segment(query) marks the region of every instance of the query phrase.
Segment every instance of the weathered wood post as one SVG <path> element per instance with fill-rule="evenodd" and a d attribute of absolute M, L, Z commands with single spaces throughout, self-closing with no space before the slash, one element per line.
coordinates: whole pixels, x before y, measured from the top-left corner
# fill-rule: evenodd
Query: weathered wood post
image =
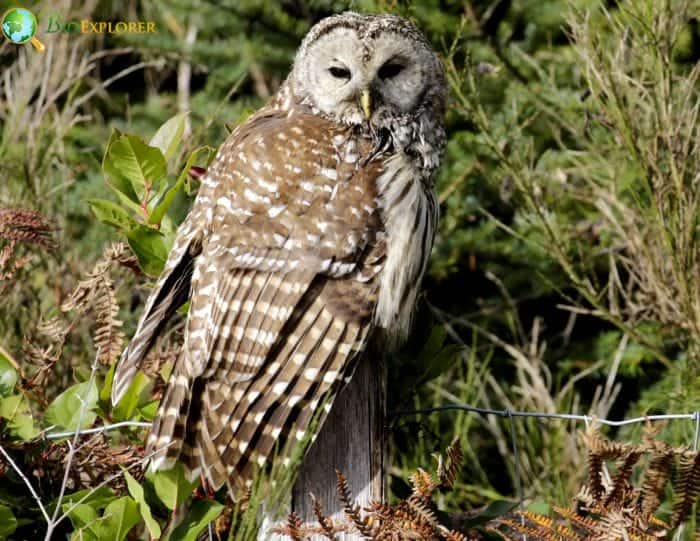
<path fill-rule="evenodd" d="M 385 497 L 385 465 L 387 442 L 385 430 L 386 400 L 386 371 L 382 356 L 372 347 L 368 351 L 360 360 L 351 382 L 337 397 L 325 423 L 304 459 L 292 492 L 292 509 L 306 522 L 316 522 L 309 493 L 312 493 L 321 504 L 326 515 L 338 520 L 344 519 L 343 512 L 336 490 L 336 470 L 343 471 L 356 502 L 363 507 L 371 501 L 383 501 Z M 361 539 L 358 535 L 344 534 L 337 538 L 346 541 Z M 270 540 L 278 538 L 262 532 L 260 539 Z"/>

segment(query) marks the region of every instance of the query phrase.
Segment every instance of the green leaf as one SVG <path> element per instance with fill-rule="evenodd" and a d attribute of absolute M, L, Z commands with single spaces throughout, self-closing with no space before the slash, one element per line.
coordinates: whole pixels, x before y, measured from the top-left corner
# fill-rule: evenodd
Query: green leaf
<path fill-rule="evenodd" d="M 129 493 L 137 503 L 139 511 L 142 516 L 152 538 L 159 539 L 161 535 L 161 529 L 159 524 L 153 517 L 149 506 L 146 501 L 143 488 L 130 473 L 124 469 L 124 475 Z"/>
<path fill-rule="evenodd" d="M 149 397 L 149 391 L 152 382 L 146 375 L 138 371 L 134 377 L 131 384 L 122 398 L 117 405 L 113 408 L 112 413 L 115 420 L 119 421 L 132 419 L 133 416 L 138 406 L 146 402 Z"/>
<path fill-rule="evenodd" d="M 17 372 L 12 362 L 10 361 L 9 354 L 6 354 L 2 348 L 0 348 L 0 397 L 5 397 L 11 395 L 18 380 Z"/>
<path fill-rule="evenodd" d="M 69 430 L 77 430 L 82 405 L 84 400 L 86 403 L 85 410 L 82 416 L 81 429 L 89 426 L 93 423 L 96 416 L 94 410 L 97 404 L 98 396 L 98 391 L 96 383 L 94 381 L 90 387 L 88 382 L 84 382 L 72 386 L 58 396 L 48 407 L 45 414 L 45 419 L 47 423 Z"/>
<path fill-rule="evenodd" d="M 97 540 L 99 539 L 94 529 L 97 525 L 98 513 L 95 508 L 87 504 L 82 503 L 77 505 L 68 516 L 75 530 L 71 536 L 71 541 L 90 540 Z"/>
<path fill-rule="evenodd" d="M 214 500 L 197 500 L 191 506 L 183 520 L 172 533 L 164 538 L 164 541 L 196 541 L 200 533 L 214 520 L 220 515 L 225 506 Z"/>
<path fill-rule="evenodd" d="M 0 539 L 3 539 L 14 533 L 15 529 L 16 529 L 18 524 L 17 520 L 12 512 L 10 508 L 0 505 Z"/>
<path fill-rule="evenodd" d="M 102 487 L 95 489 L 86 489 L 64 496 L 61 507 L 63 513 L 67 513 L 72 506 L 80 502 L 78 505 L 88 505 L 97 510 L 104 509 L 110 503 L 116 499 L 114 492 L 108 487 Z M 47 506 L 50 513 L 55 509 L 56 499 Z"/>
<path fill-rule="evenodd" d="M 160 149 L 148 145 L 134 135 L 122 135 L 112 146 L 111 151 L 115 166 L 120 168 L 122 175 L 128 179 L 140 201 L 143 201 L 152 186 L 167 174 L 167 165 Z"/>
<path fill-rule="evenodd" d="M 94 531 L 98 534 L 98 538 L 102 540 L 119 541 L 123 541 L 131 529 L 140 522 L 140 516 L 137 503 L 130 497 L 125 496 L 110 503 L 105 509 L 101 520 L 95 523 Z"/>
<path fill-rule="evenodd" d="M 188 112 L 184 112 L 176 115 L 168 120 L 158 129 L 156 133 L 150 141 L 150 146 L 160 149 L 166 161 L 171 159 L 177 149 L 183 135 L 186 123 Z"/>
<path fill-rule="evenodd" d="M 110 367 L 106 374 L 104 384 L 99 394 L 99 399 L 102 403 L 109 404 L 111 399 L 111 392 L 114 375 L 117 363 L 115 362 L 110 365 Z"/>
<path fill-rule="evenodd" d="M 94 214 L 101 222 L 127 232 L 139 225 L 122 207 L 108 200 L 97 199 L 87 200 Z"/>
<path fill-rule="evenodd" d="M 147 421 L 153 421 L 156 415 L 160 402 L 160 400 L 151 400 L 138 408 L 141 417 Z"/>
<path fill-rule="evenodd" d="M 3 418 L 7 432 L 11 435 L 22 440 L 27 441 L 32 439 L 40 432 L 35 425 L 28 402 L 23 395 L 17 394 L 0 399 L 0 418 Z"/>
<path fill-rule="evenodd" d="M 130 246 L 138 258 L 141 269 L 147 274 L 152 276 L 156 276 L 160 274 L 165 264 L 171 243 L 167 241 L 163 234 L 153 229 L 148 228 L 144 226 L 139 226 L 127 234 L 127 239 Z"/>
<path fill-rule="evenodd" d="M 435 356 L 441 349 L 446 337 L 446 329 L 441 325 L 435 325 L 431 330 L 430 336 L 422 348 L 419 354 L 419 357 L 425 359 L 429 359 Z"/>
<path fill-rule="evenodd" d="M 95 490 L 87 489 L 65 496 L 61 509 L 64 513 L 68 513 L 69 518 L 76 529 L 71 537 L 71 541 L 103 541 L 113 539 L 110 529 L 116 524 L 111 511 L 108 515 L 106 510 L 113 504 L 117 502 L 117 496 L 107 487 L 101 487 Z M 48 508 L 49 513 L 53 512 L 56 502 L 52 501 Z M 101 509 L 106 509 L 102 516 L 98 515 Z M 86 498 L 79 504 L 82 498 Z"/>
<path fill-rule="evenodd" d="M 105 154 L 103 158 L 102 167 L 103 172 L 107 179 L 107 183 L 118 194 L 126 200 L 133 204 L 140 202 L 134 191 L 129 180 L 124 177 L 119 169 L 114 163 L 110 150 L 112 146 L 123 135 L 119 130 L 114 129 L 107 144 Z M 135 209 L 139 209 L 138 204 Z"/>
<path fill-rule="evenodd" d="M 431 358 L 426 360 L 427 368 L 419 380 L 419 383 L 427 382 L 444 373 L 451 367 L 457 365 L 457 359 L 463 350 L 462 346 L 455 344 L 450 344 L 442 349 Z"/>
<path fill-rule="evenodd" d="M 107 151 L 108 155 L 104 163 L 106 168 L 105 172 L 109 175 L 110 179 L 120 177 L 129 181 L 137 202 L 142 202 L 153 185 L 166 175 L 167 168 L 164 156 L 160 149 L 147 145 L 138 137 L 131 135 L 122 135 L 112 142 Z"/>
<path fill-rule="evenodd" d="M 147 479 L 152 483 L 156 494 L 162 503 L 169 509 L 174 510 L 191 496 L 193 489 L 198 485 L 198 479 L 191 482 L 186 479 L 183 468 L 181 464 L 176 464 L 171 470 L 159 471 L 154 472 L 150 471 L 146 474 Z"/>
<path fill-rule="evenodd" d="M 194 165 L 199 158 L 200 154 L 204 152 L 208 154 L 207 161 L 213 151 L 210 147 L 200 147 L 191 153 L 177 181 L 165 194 L 162 201 L 154 208 L 150 215 L 149 223 L 154 224 L 159 224 L 175 198 L 177 193 L 181 191 L 189 173 L 190 168 Z"/>
<path fill-rule="evenodd" d="M 122 135 L 111 141 L 103 164 L 104 173 L 108 176 L 112 183 L 116 187 L 130 199 L 136 203 L 142 202 L 145 198 L 153 185 L 166 175 L 167 168 L 163 154 L 159 149 L 148 145 L 134 135 Z M 131 186 L 131 190 L 126 189 L 126 181 Z"/>

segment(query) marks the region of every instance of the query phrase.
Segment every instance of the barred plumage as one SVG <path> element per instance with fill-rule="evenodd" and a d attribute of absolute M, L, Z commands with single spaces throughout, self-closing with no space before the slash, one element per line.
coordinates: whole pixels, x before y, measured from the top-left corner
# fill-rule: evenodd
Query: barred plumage
<path fill-rule="evenodd" d="M 351 377 L 355 361 L 374 329 L 384 329 L 388 336 L 404 337 L 433 242 L 438 210 L 431 181 L 443 143 L 444 78 L 439 62 L 415 28 L 404 20 L 389 16 L 362 16 L 350 13 L 326 19 L 314 27 L 302 44 L 291 74 L 274 100 L 239 126 L 222 146 L 205 176 L 190 214 L 180 229 L 164 270 L 146 304 L 135 335 L 115 371 L 111 401 L 118 402 L 167 319 L 188 297 L 190 301 L 182 354 L 176 363 L 148 440 L 147 450 L 153 453 L 152 468 L 168 468 L 181 459 L 191 476 L 201 474 L 214 489 L 226 485 L 234 498 L 285 442 L 304 439 L 310 423 L 323 404 L 329 407 L 342 384 Z M 382 77 L 381 67 L 401 61 L 403 76 Z M 347 79 L 327 69 L 339 63 L 346 65 Z"/>

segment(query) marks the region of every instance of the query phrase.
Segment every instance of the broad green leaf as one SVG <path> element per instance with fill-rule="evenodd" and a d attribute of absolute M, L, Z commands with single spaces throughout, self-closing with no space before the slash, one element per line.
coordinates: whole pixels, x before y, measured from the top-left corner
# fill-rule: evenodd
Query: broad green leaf
<path fill-rule="evenodd" d="M 2 348 L 0 348 L 0 397 L 5 397 L 11 395 L 18 380 L 17 372 L 9 357 L 9 354 L 6 354 Z"/>
<path fill-rule="evenodd" d="M 200 147 L 191 153 L 177 181 L 165 194 L 162 201 L 156 206 L 150 214 L 149 223 L 154 224 L 160 223 L 163 217 L 171 205 L 178 192 L 182 190 L 184 184 L 188 176 L 190 168 L 195 164 L 201 153 L 207 152 L 207 162 L 213 150 L 209 147 Z"/>
<path fill-rule="evenodd" d="M 75 530 L 71 536 L 71 541 L 93 540 L 97 541 L 99 539 L 94 529 L 98 523 L 98 513 L 96 509 L 90 505 L 82 503 L 76 506 L 68 516 Z"/>
<path fill-rule="evenodd" d="M 129 472 L 125 470 L 124 475 L 129 493 L 137 503 L 139 511 L 147 527 L 152 538 L 159 539 L 161 535 L 161 528 L 157 521 L 153 518 L 150 507 L 146 502 L 143 488 Z"/>
<path fill-rule="evenodd" d="M 116 194 L 120 200 L 121 204 L 132 211 L 136 216 L 143 217 L 144 213 L 143 209 L 140 204 L 136 199 L 134 194 L 134 201 L 127 195 L 120 191 L 116 189 L 110 185 L 114 190 Z"/>
<path fill-rule="evenodd" d="M 69 513 L 69 517 L 73 512 L 72 508 L 75 504 L 75 510 L 82 505 L 86 505 L 96 510 L 104 509 L 107 505 L 116 499 L 117 497 L 111 489 L 107 487 L 102 487 L 95 489 L 86 489 L 70 494 L 64 496 L 61 505 L 61 509 L 63 513 Z M 47 509 L 50 514 L 54 511 L 57 501 L 53 500 L 47 505 Z"/>
<path fill-rule="evenodd" d="M 172 533 L 164 538 L 164 541 L 196 541 L 200 533 L 214 520 L 220 515 L 225 506 L 214 500 L 196 500 L 191 506 L 183 520 Z"/>
<path fill-rule="evenodd" d="M 38 428 L 35 426 L 31 410 L 27 401 L 23 395 L 17 394 L 0 399 L 0 417 L 4 421 L 7 432 L 13 436 L 22 440 L 27 441 L 35 437 L 39 432 Z"/>
<path fill-rule="evenodd" d="M 100 540 L 119 541 L 123 541 L 131 529 L 140 522 L 140 516 L 137 504 L 131 497 L 125 496 L 110 503 L 105 509 L 101 518 L 93 529 L 97 533 Z"/>
<path fill-rule="evenodd" d="M 131 384 L 122 398 L 117 405 L 113 408 L 112 412 L 114 419 L 118 421 L 131 419 L 139 405 L 145 402 L 149 395 L 149 391 L 152 381 L 142 372 L 138 371 L 134 377 Z"/>
<path fill-rule="evenodd" d="M 166 162 L 160 149 L 148 145 L 136 136 L 130 135 L 122 135 L 112 141 L 108 149 L 104 164 L 105 171 L 111 180 L 118 178 L 126 179 L 130 184 L 133 192 L 136 196 L 135 202 L 143 201 L 147 194 L 148 190 L 166 174 Z M 130 194 L 120 189 L 126 195 Z"/>
<path fill-rule="evenodd" d="M 186 500 L 198 484 L 198 480 L 191 482 L 186 479 L 183 468 L 180 464 L 176 464 L 171 470 L 159 471 L 154 472 L 150 471 L 146 474 L 147 479 L 151 482 L 158 497 L 167 508 L 174 510 Z"/>
<path fill-rule="evenodd" d="M 129 231 L 138 225 L 138 224 L 122 207 L 111 201 L 99 199 L 93 199 L 88 201 L 94 214 L 101 222 L 114 227 L 120 230 Z"/>
<path fill-rule="evenodd" d="M 121 197 L 133 205 L 139 202 L 139 199 L 134 191 L 130 181 L 124 177 L 118 167 L 114 164 L 113 157 L 110 152 L 112 145 L 123 135 L 119 130 L 114 129 L 109 138 L 102 164 L 102 168 L 108 184 Z M 138 204 L 134 206 L 138 210 Z"/>
<path fill-rule="evenodd" d="M 170 244 L 162 233 L 144 226 L 139 226 L 127 234 L 127 239 L 130 246 L 138 258 L 141 269 L 147 274 L 153 276 L 159 275 L 165 264 L 170 247 Z"/>
<path fill-rule="evenodd" d="M 98 398 L 98 391 L 96 383 L 83 382 L 72 386 L 58 396 L 48 407 L 45 414 L 45 420 L 49 424 L 69 430 L 77 430 L 82 405 L 85 401 L 85 409 L 82 415 L 81 429 L 90 426 L 93 422 L 96 416 L 94 411 Z"/>
<path fill-rule="evenodd" d="M 14 533 L 15 530 L 18 524 L 16 519 L 10 508 L 0 505 L 0 539 L 3 539 Z"/>
<path fill-rule="evenodd" d="M 143 419 L 147 421 L 152 421 L 155 417 L 161 400 L 151 400 L 138 408 L 138 410 Z"/>
<path fill-rule="evenodd" d="M 177 149 L 183 135 L 186 123 L 188 112 L 184 112 L 176 115 L 168 120 L 158 129 L 156 133 L 150 141 L 150 146 L 160 149 L 166 161 L 171 159 Z"/>

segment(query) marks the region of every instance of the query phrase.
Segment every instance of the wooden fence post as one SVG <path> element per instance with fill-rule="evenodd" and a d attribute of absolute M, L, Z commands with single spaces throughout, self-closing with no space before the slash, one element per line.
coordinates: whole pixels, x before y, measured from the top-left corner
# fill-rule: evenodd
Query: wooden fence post
<path fill-rule="evenodd" d="M 346 477 L 356 503 L 363 507 L 371 501 L 384 501 L 386 493 L 385 480 L 385 465 L 387 442 L 385 427 L 386 403 L 386 369 L 381 355 L 368 348 L 368 352 L 361 358 L 352 380 L 336 399 L 333 407 L 316 439 L 305 457 L 292 490 L 291 508 L 306 522 L 316 522 L 309 493 L 312 493 L 321 504 L 326 514 L 336 520 L 344 519 L 343 511 L 336 492 L 336 470 L 342 471 Z M 344 541 L 359 540 L 360 536 L 352 534 L 340 534 L 337 539 Z M 265 539 L 278 539 L 269 535 Z"/>

